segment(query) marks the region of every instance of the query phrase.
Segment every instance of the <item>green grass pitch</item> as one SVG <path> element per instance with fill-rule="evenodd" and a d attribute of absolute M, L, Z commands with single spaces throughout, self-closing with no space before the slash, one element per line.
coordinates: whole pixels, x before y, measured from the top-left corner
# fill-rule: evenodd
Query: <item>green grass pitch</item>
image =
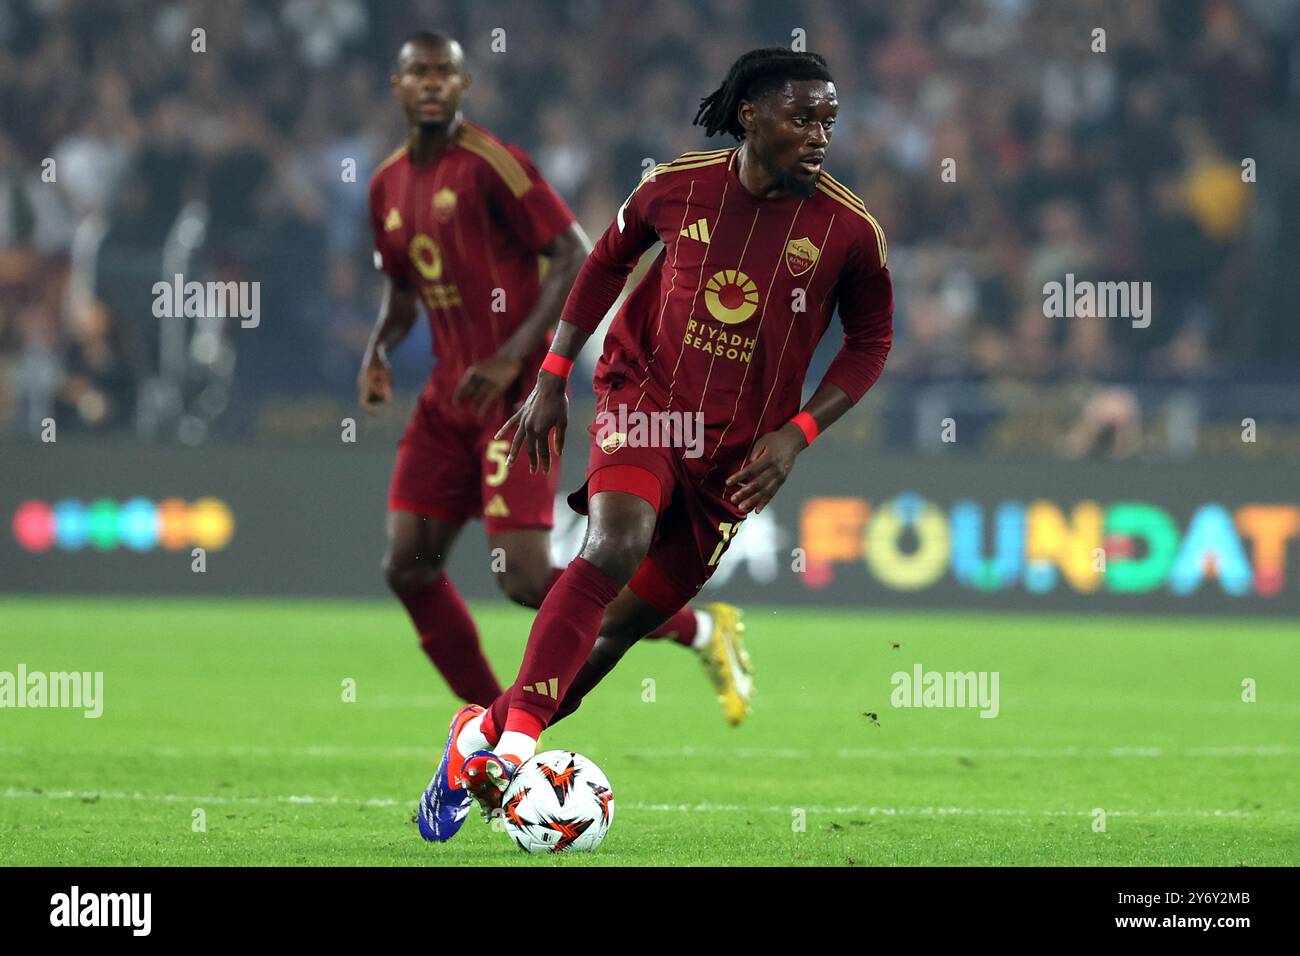
<path fill-rule="evenodd" d="M 549 732 L 543 747 L 580 750 L 600 762 L 616 790 L 616 818 L 604 845 L 595 854 L 527 857 L 474 816 L 448 845 L 425 844 L 411 821 L 416 799 L 432 772 L 454 702 L 420 652 L 397 603 L 0 598 L 0 671 L 104 671 L 104 715 L 94 720 L 70 710 L 0 710 L 0 859 L 11 865 L 550 865 L 1288 865 L 1300 860 L 1300 678 L 1296 622 L 749 608 L 746 613 L 758 687 L 751 719 L 739 729 L 726 726 L 694 655 L 678 647 L 643 641 L 573 718 Z M 975 710 L 894 708 L 890 676 L 919 662 L 928 670 L 999 672 L 1000 714 L 983 720 Z M 512 678 L 532 616 L 524 610 L 491 604 L 474 609 L 490 654 L 502 677 Z M 1256 681 L 1257 701 L 1241 700 L 1245 678 Z M 342 700 L 346 679 L 355 680 L 356 702 Z M 205 814 L 206 831 L 195 832 L 195 809 Z"/>

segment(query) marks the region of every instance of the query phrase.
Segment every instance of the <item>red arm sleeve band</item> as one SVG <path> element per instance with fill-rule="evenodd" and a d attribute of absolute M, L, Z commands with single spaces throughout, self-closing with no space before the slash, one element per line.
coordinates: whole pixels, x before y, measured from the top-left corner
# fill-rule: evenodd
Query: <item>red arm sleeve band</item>
<path fill-rule="evenodd" d="M 541 365 L 541 369 L 562 378 L 567 379 L 574 364 L 572 360 L 553 352 L 548 351 Z"/>
<path fill-rule="evenodd" d="M 810 446 L 815 441 L 819 434 L 820 430 L 815 420 L 811 414 L 805 411 L 801 411 L 791 419 L 791 423 L 795 424 L 804 435 L 807 445 Z"/>

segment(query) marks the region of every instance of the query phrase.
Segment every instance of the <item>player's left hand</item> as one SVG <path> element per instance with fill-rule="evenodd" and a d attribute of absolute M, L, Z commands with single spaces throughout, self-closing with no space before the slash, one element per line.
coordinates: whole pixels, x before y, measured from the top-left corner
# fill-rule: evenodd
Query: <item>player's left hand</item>
<path fill-rule="evenodd" d="M 453 403 L 457 405 L 468 403 L 472 405 L 477 416 L 482 417 L 518 377 L 523 367 L 523 360 L 498 355 L 472 365 L 467 368 L 453 396 Z"/>
<path fill-rule="evenodd" d="M 728 489 L 739 486 L 729 499 L 742 511 L 754 510 L 758 514 L 770 502 L 791 472 L 796 457 L 808 444 L 797 426 L 788 423 L 781 428 L 758 439 L 744 467 L 725 482 Z"/>
<path fill-rule="evenodd" d="M 527 399 L 502 426 L 494 436 L 497 441 L 513 430 L 514 434 L 507 460 L 507 467 L 512 466 L 521 448 L 525 450 L 529 458 L 531 475 L 537 472 L 549 473 L 552 461 L 551 452 L 552 433 L 556 457 L 562 454 L 568 414 L 568 399 L 565 379 L 542 368 L 538 375 L 538 380 Z"/>

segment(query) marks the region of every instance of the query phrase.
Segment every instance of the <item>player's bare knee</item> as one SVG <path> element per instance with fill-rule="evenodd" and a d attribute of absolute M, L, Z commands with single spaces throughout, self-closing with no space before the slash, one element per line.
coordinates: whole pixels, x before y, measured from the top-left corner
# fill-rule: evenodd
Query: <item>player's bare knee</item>
<path fill-rule="evenodd" d="M 642 637 L 643 633 L 624 622 L 609 622 L 602 625 L 601 632 L 601 649 L 618 659 Z"/>
<path fill-rule="evenodd" d="M 507 562 L 507 569 L 497 575 L 497 582 L 504 595 L 511 601 L 522 606 L 536 609 L 540 607 L 547 590 L 546 585 L 550 570 L 548 565 L 542 573 L 530 568 L 513 568 Z"/>
<path fill-rule="evenodd" d="M 613 529 L 590 529 L 581 557 L 595 565 L 620 584 L 626 584 L 631 578 L 649 550 L 653 529 L 632 527 Z"/>
<path fill-rule="evenodd" d="M 589 655 L 589 661 L 595 665 L 611 668 L 617 664 L 631 647 L 636 643 L 641 635 L 635 635 L 625 629 L 608 629 L 602 625 L 601 634 Z"/>
<path fill-rule="evenodd" d="M 653 539 L 655 524 L 654 514 L 648 508 L 643 511 L 636 509 L 629 509 L 617 512 L 603 510 L 589 520 L 587 534 L 581 553 L 583 558 L 600 568 L 619 583 L 624 584 L 629 581 L 648 552 Z"/>
<path fill-rule="evenodd" d="M 418 591 L 430 585 L 442 573 L 442 560 L 423 560 L 417 557 L 397 556 L 391 554 L 386 554 L 382 564 L 382 570 L 389 589 L 395 594 L 406 594 Z"/>

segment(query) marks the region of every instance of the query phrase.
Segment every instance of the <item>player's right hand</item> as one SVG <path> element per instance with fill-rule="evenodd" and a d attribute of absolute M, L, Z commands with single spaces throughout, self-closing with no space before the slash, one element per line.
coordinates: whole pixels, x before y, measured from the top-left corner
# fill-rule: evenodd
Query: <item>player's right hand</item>
<path fill-rule="evenodd" d="M 391 400 L 393 395 L 393 380 L 391 368 L 385 360 L 376 354 L 363 364 L 358 380 L 359 402 L 370 415 L 377 413 L 378 405 Z"/>
<path fill-rule="evenodd" d="M 514 427 L 514 436 L 507 461 L 507 467 L 513 465 L 521 447 L 526 450 L 530 463 L 530 475 L 537 472 L 539 465 L 543 473 L 549 473 L 551 462 L 550 433 L 555 430 L 555 455 L 562 454 L 568 413 L 568 399 L 565 379 L 546 371 L 540 371 L 534 388 L 520 408 L 505 422 L 494 437 L 499 440 Z"/>

